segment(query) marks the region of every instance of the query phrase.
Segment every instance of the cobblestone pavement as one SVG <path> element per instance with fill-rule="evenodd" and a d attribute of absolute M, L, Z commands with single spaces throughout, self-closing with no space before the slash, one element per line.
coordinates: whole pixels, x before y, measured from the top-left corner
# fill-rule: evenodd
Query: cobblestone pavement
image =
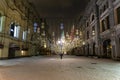
<path fill-rule="evenodd" d="M 49 56 L 45 57 L 37 56 L 38 57 L 23 58 L 7 60 L 0 60 L 0 80 L 120 80 L 120 63 L 119 61 L 115 61 L 107 59 L 96 59 L 84 57 L 70 56 L 64 56 L 64 58 L 62 60 L 58 57 L 60 56 Z"/>

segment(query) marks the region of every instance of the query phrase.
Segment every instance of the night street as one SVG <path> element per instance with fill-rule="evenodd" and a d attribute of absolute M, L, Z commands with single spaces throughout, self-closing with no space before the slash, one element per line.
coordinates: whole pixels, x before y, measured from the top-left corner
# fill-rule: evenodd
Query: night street
<path fill-rule="evenodd" d="M 45 56 L 43 57 L 39 56 L 35 56 L 28 58 L 21 58 L 17 59 L 3 60 L 0 61 L 0 80 L 120 80 L 120 65 L 119 61 L 116 61 L 108 59 L 90 58 L 86 57 L 68 56 L 65 55 L 62 60 L 60 59 L 59 55 L 57 56 Z"/>

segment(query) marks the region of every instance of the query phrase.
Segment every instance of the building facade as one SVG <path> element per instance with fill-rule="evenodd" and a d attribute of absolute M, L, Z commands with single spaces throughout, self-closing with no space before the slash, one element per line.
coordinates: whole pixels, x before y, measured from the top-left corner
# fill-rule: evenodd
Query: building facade
<path fill-rule="evenodd" d="M 35 48 L 29 49 L 34 46 L 33 45 L 31 39 L 31 35 L 32 35 L 34 31 L 33 32 L 34 28 L 33 30 L 33 23 L 36 21 L 40 21 L 37 19 L 38 15 L 34 8 L 32 4 L 26 0 L 27 1 L 19 0 L 0 0 L 0 59 L 9 58 L 20 57 L 25 56 L 29 56 L 34 55 L 34 53 L 32 49 L 33 49 Z"/>
<path fill-rule="evenodd" d="M 79 27 L 81 31 L 82 29 L 82 35 L 86 36 L 80 39 L 85 43 L 81 45 L 81 49 L 79 49 L 83 52 L 79 54 L 82 54 L 88 56 L 94 56 L 110 58 L 115 59 L 119 59 L 120 55 L 119 51 L 120 45 L 120 33 L 119 29 L 120 25 L 119 26 L 120 22 L 120 1 L 118 0 L 91 0 L 88 4 L 85 11 L 84 10 L 84 14 L 79 23 Z"/>

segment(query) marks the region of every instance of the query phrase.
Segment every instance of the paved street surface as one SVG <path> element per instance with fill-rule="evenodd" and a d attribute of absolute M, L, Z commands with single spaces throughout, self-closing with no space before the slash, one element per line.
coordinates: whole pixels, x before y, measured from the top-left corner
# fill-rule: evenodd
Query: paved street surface
<path fill-rule="evenodd" d="M 107 59 L 96 59 L 84 57 L 70 56 L 64 56 L 64 58 L 62 60 L 58 57 L 60 56 L 48 56 L 44 57 L 38 56 L 37 57 L 21 58 L 17 59 L 5 60 L 0 60 L 0 80 L 120 80 L 120 63 L 119 61 L 115 61 Z"/>

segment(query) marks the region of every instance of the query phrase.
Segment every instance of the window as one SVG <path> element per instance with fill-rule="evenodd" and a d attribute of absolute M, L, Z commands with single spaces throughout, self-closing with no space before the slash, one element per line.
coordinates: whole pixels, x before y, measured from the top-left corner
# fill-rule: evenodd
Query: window
<path fill-rule="evenodd" d="M 20 26 L 17 26 L 17 24 L 14 28 L 14 36 L 15 38 L 19 38 Z"/>
<path fill-rule="evenodd" d="M 105 20 L 102 20 L 101 24 L 102 28 L 101 26 L 102 29 L 102 32 L 106 31 L 105 30 Z"/>
<path fill-rule="evenodd" d="M 92 29 L 92 36 L 95 36 L 95 26 L 93 26 Z"/>
<path fill-rule="evenodd" d="M 26 40 L 27 36 L 27 31 L 23 31 L 23 35 L 22 39 L 25 40 Z"/>
<path fill-rule="evenodd" d="M 117 11 L 117 24 L 120 24 L 120 7 L 118 7 L 116 11 Z"/>
<path fill-rule="evenodd" d="M 12 22 L 10 26 L 10 36 L 17 38 L 19 38 L 20 28 L 20 26 L 14 24 L 16 23 Z"/>
<path fill-rule="evenodd" d="M 2 15 L 0 13 L 0 33 L 2 30 Z"/>
<path fill-rule="evenodd" d="M 93 21 L 95 17 L 93 14 L 92 17 L 91 21 Z"/>
<path fill-rule="evenodd" d="M 102 26 L 102 32 L 103 32 L 108 29 L 110 29 L 110 27 L 109 16 L 107 16 L 103 21 L 102 19 L 101 25 L 102 23 L 101 28 Z"/>
<path fill-rule="evenodd" d="M 10 36 L 14 37 L 14 33 L 15 23 L 13 21 L 10 26 Z"/>
<path fill-rule="evenodd" d="M 89 26 L 89 22 L 87 21 L 86 23 L 86 27 L 88 27 Z"/>
<path fill-rule="evenodd" d="M 102 13 L 102 9 L 99 9 L 99 15 L 103 14 Z"/>
<path fill-rule="evenodd" d="M 34 23 L 34 32 L 38 32 L 37 31 L 38 24 L 36 23 Z"/>
<path fill-rule="evenodd" d="M 104 14 L 104 11 L 107 11 L 105 10 L 109 8 L 109 4 L 107 0 L 106 4 L 105 4 L 99 9 L 100 13 L 100 16 L 103 12 Z"/>
<path fill-rule="evenodd" d="M 109 16 L 107 16 L 106 19 L 106 25 L 107 29 L 111 29 L 110 28 Z"/>

